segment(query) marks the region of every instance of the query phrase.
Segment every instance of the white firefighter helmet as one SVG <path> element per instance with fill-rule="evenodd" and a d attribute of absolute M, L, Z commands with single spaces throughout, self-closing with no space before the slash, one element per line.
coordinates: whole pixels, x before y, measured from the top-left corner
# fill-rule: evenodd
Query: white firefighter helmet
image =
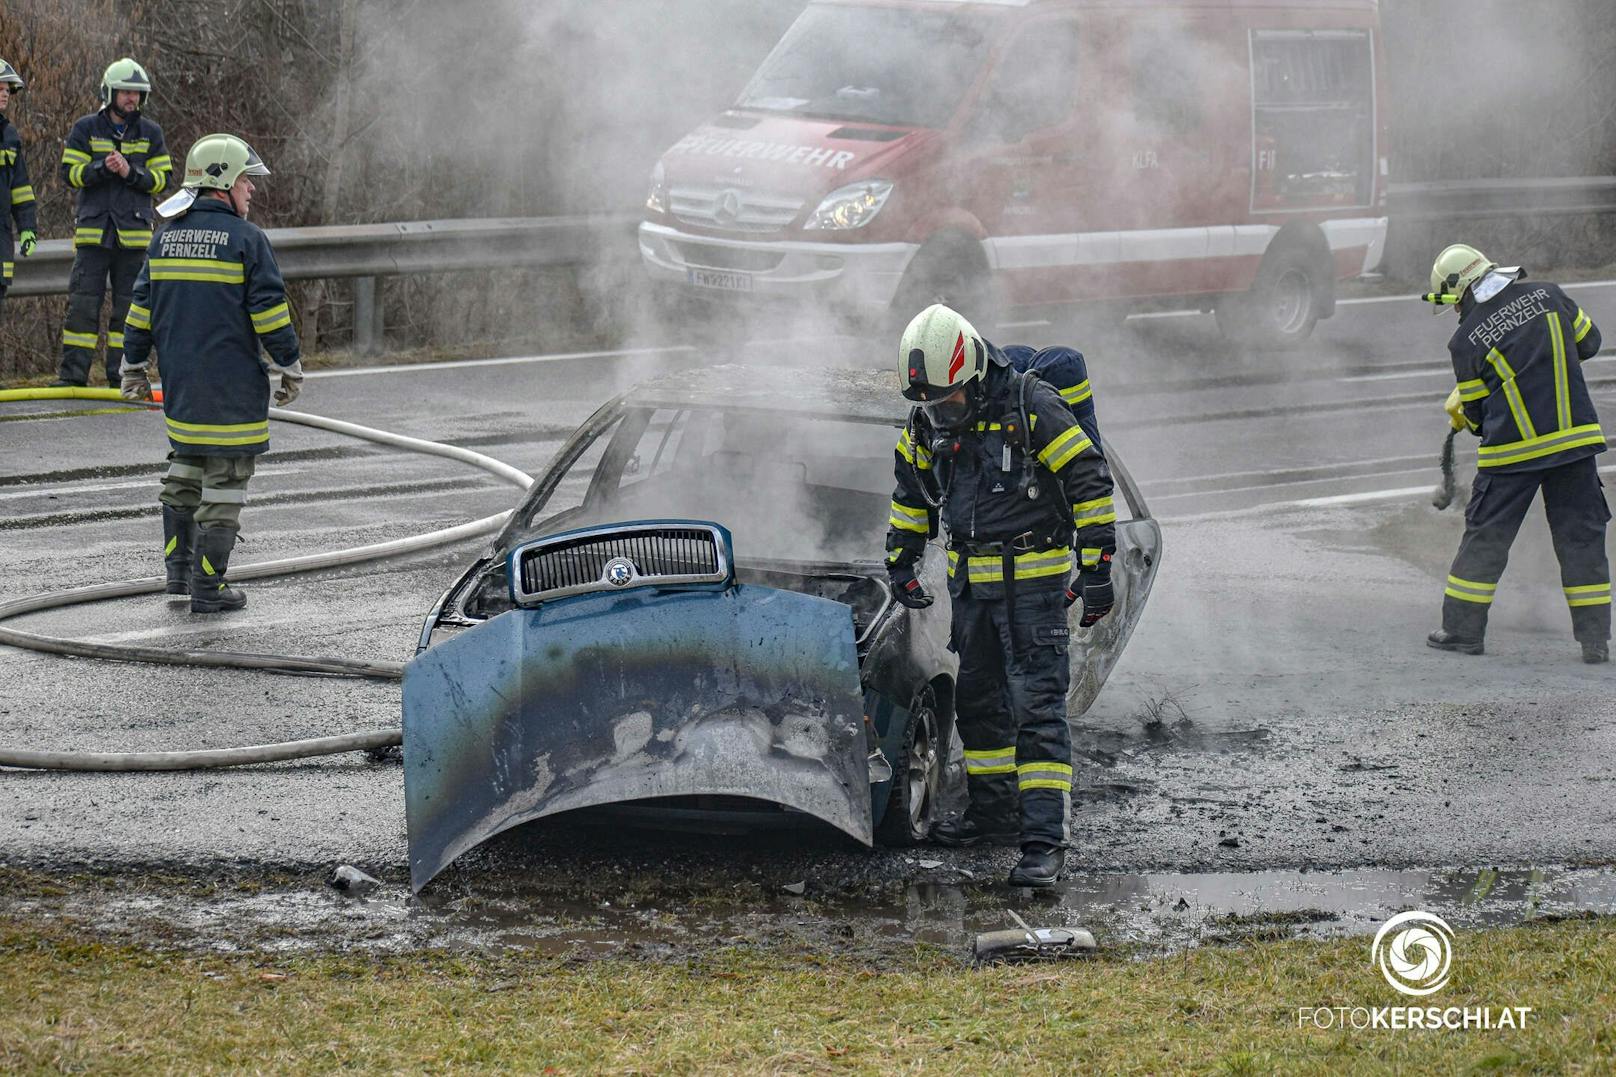
<path fill-rule="evenodd" d="M 1430 277 L 1431 291 L 1423 297 L 1425 301 L 1433 303 L 1438 313 L 1444 306 L 1457 304 L 1469 288 L 1498 266 L 1476 248 L 1465 244 L 1453 244 L 1442 250 L 1433 264 Z"/>
<path fill-rule="evenodd" d="M 186 168 L 181 190 L 158 206 L 158 213 L 166 219 L 171 219 L 188 209 L 195 199 L 198 189 L 230 191 L 241 175 L 267 176 L 272 173 L 248 143 L 235 135 L 218 133 L 205 136 L 192 145 L 186 157 Z"/>
<path fill-rule="evenodd" d="M 115 61 L 106 68 L 98 90 L 103 107 L 112 105 L 115 91 L 122 90 L 133 90 L 139 93 L 138 108 L 143 108 L 151 89 L 151 81 L 143 67 L 131 58 L 126 57 Z"/>
<path fill-rule="evenodd" d="M 913 317 L 901 338 L 898 361 L 899 384 L 904 397 L 919 404 L 935 428 L 952 433 L 969 423 L 985 386 L 987 343 L 966 318 L 946 305 L 934 304 Z"/>
<path fill-rule="evenodd" d="M 9 86 L 13 95 L 19 94 L 25 89 L 25 82 L 21 76 L 11 64 L 3 59 L 0 59 L 0 82 Z"/>

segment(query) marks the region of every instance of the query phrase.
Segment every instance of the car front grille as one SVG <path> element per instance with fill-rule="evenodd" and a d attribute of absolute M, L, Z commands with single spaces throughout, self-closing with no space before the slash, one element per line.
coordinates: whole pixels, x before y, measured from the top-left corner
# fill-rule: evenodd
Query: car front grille
<path fill-rule="evenodd" d="M 734 247 L 685 241 L 670 243 L 686 265 L 727 270 L 738 270 L 754 272 L 765 272 L 775 269 L 785 257 L 785 251 L 774 251 L 743 247 Z"/>
<path fill-rule="evenodd" d="M 523 606 L 581 593 L 622 590 L 634 587 L 725 583 L 731 572 L 727 539 L 721 529 L 712 524 L 679 522 L 623 525 L 564 534 L 528 543 L 516 550 L 517 571 L 516 603 Z"/>
<path fill-rule="evenodd" d="M 673 186 L 669 191 L 670 211 L 675 218 L 684 222 L 711 228 L 750 233 L 768 233 L 783 230 L 803 208 L 804 200 L 789 195 L 777 195 L 717 186 L 692 186 Z"/>

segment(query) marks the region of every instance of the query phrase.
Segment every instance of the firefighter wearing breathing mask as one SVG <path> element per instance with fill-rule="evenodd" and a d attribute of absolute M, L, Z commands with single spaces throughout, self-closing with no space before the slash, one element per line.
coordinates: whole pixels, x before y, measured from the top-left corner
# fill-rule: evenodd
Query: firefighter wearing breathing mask
<path fill-rule="evenodd" d="M 961 817 L 935 826 L 932 839 L 946 845 L 1019 844 L 1023 855 L 1009 876 L 1010 886 L 1052 886 L 1060 877 L 1070 839 L 1071 746 L 1067 720 L 1069 607 L 1082 598 L 1082 628 L 1108 615 L 1114 603 L 1109 571 L 1114 547 L 1113 483 L 1104 458 L 1052 385 L 1019 372 L 957 312 L 936 304 L 918 314 L 903 333 L 897 365 L 902 394 L 917 405 L 898 441 L 886 560 L 896 600 L 914 609 L 932 603 L 916 574 L 929 537 L 946 531 L 949 594 L 952 604 L 951 646 L 960 658 L 956 705 L 957 724 L 965 749 L 969 807 Z"/>
<path fill-rule="evenodd" d="M 191 613 L 214 613 L 242 609 L 247 596 L 226 583 L 225 576 L 255 458 L 269 449 L 269 404 L 285 406 L 298 396 L 303 378 L 299 345 L 280 272 L 266 233 L 246 220 L 255 188 L 251 177 L 269 176 L 269 170 L 245 140 L 217 133 L 200 139 L 188 152 L 183 189 L 157 208 L 166 221 L 154 236 L 134 288 L 121 371 L 121 395 L 130 400 L 152 399 L 148 363 L 155 346 L 162 372 L 164 413 L 171 450 L 161 493 L 168 595 L 189 597 Z"/>

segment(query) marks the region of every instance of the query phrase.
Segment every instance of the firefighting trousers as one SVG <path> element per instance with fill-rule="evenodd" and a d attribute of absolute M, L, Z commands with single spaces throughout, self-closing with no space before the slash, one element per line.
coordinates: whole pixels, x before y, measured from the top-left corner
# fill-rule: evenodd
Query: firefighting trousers
<path fill-rule="evenodd" d="M 1570 464 L 1539 471 L 1477 475 L 1466 515 L 1466 530 L 1448 577 L 1443 607 L 1443 628 L 1465 638 L 1483 639 L 1490 609 L 1513 542 L 1526 513 L 1540 487 L 1575 638 L 1580 641 L 1604 641 L 1611 636 L 1611 582 L 1605 544 L 1606 524 L 1611 518 L 1593 456 Z"/>
<path fill-rule="evenodd" d="M 1004 598 L 982 599 L 967 593 L 952 597 L 951 647 L 960 658 L 956 704 L 958 729 L 963 743 L 971 816 L 983 820 L 1013 816 L 1019 794 L 1022 845 L 1037 842 L 1064 847 L 1070 840 L 1071 745 L 1066 716 L 1066 697 L 1069 681 L 1067 612 L 1061 590 L 1018 588 L 1012 617 Z"/>
<path fill-rule="evenodd" d="M 108 324 L 105 369 L 108 386 L 119 385 L 125 321 L 135 282 L 146 257 L 146 251 L 114 249 L 98 246 L 77 247 L 69 284 L 68 307 L 62 335 L 62 358 L 59 370 L 60 380 L 78 384 L 86 384 L 100 336 L 100 314 L 109 281 L 112 289 L 112 310 Z"/>
<path fill-rule="evenodd" d="M 183 455 L 170 452 L 160 495 L 161 503 L 183 513 L 193 514 L 198 528 L 224 527 L 233 531 L 239 530 L 239 517 L 246 500 L 246 488 L 255 468 L 255 457 Z"/>

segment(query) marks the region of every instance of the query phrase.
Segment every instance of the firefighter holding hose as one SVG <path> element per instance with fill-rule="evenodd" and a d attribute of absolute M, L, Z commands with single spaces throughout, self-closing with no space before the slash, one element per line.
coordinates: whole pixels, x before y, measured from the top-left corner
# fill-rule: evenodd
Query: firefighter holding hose
<path fill-rule="evenodd" d="M 246 605 L 246 594 L 227 584 L 225 575 L 256 457 L 269 449 L 269 401 L 283 407 L 297 398 L 303 378 L 299 346 L 280 272 L 266 234 L 247 220 L 255 177 L 269 176 L 269 169 L 245 141 L 229 133 L 202 137 L 189 151 L 182 190 L 158 209 L 169 220 L 156 232 L 134 289 L 121 374 L 121 395 L 130 400 L 152 399 L 148 363 L 155 346 L 161 367 L 164 411 L 171 451 L 161 493 L 168 595 L 189 595 L 191 613 L 237 611 Z"/>
<path fill-rule="evenodd" d="M 1071 745 L 1065 709 L 1070 676 L 1068 608 L 1082 598 L 1082 627 L 1092 625 L 1112 611 L 1111 560 L 1115 547 L 1112 478 L 1100 451 L 1053 384 L 1019 371 L 962 316 L 944 305 L 933 305 L 912 319 L 900 343 L 898 374 L 902 394 L 917 405 L 896 446 L 896 481 L 887 536 L 887 564 L 896 600 L 915 609 L 932 603 L 915 573 L 928 539 L 940 526 L 947 531 L 948 586 L 952 607 L 951 647 L 960 657 L 956 707 L 965 753 L 969 806 L 963 817 L 934 827 L 933 839 L 947 845 L 1014 844 L 1023 852 L 1008 881 L 1012 886 L 1051 887 L 1060 877 L 1070 839 Z"/>

